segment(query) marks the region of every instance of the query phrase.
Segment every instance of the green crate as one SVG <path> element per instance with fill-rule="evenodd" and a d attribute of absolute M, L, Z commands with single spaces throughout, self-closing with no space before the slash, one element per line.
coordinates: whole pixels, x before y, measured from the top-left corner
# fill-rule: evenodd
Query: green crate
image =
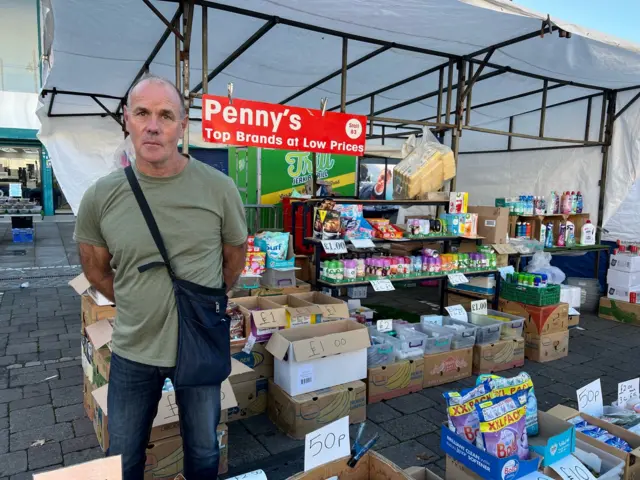
<path fill-rule="evenodd" d="M 555 284 L 548 284 L 547 287 L 539 288 L 528 286 L 524 286 L 505 282 L 501 282 L 500 297 L 509 300 L 531 305 L 540 306 L 545 306 L 559 303 L 560 299 L 560 286 Z"/>
<path fill-rule="evenodd" d="M 495 201 L 495 207 L 505 207 L 507 206 L 506 199 L 504 198 L 496 198 Z"/>

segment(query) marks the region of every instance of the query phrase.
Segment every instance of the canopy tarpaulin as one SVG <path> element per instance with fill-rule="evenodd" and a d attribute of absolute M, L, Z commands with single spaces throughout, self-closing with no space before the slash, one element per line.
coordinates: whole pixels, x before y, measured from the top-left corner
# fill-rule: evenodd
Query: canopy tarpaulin
<path fill-rule="evenodd" d="M 471 65 L 468 77 L 477 74 L 460 151 L 477 150 L 482 142 L 506 142 L 508 138 L 470 130 L 497 123 L 506 132 L 510 117 L 526 117 L 525 113 L 539 109 L 544 95 L 546 106 L 583 98 L 585 104 L 560 121 L 549 115 L 545 137 L 583 139 L 586 102 L 591 105 L 590 149 L 599 150 L 602 141 L 599 129 L 603 92 L 634 87 L 640 78 L 640 46 L 525 9 L 507 0 L 372 0 L 365 2 L 350 0 L 256 0 L 211 2 L 195 0 L 190 50 L 190 91 L 198 90 L 202 79 L 202 7 L 208 8 L 207 71 L 212 72 L 207 91 L 225 96 L 227 83 L 234 82 L 234 94 L 241 98 L 317 108 L 322 97 L 327 97 L 329 109 L 338 109 L 343 99 L 347 112 L 374 116 L 371 135 L 410 132 L 421 127 L 378 119 L 402 119 L 406 121 L 437 121 L 444 123 L 448 105 L 437 95 L 443 72 L 463 61 Z M 120 105 L 131 84 L 147 63 L 149 72 L 172 79 L 176 74 L 174 37 L 146 3 L 123 0 L 88 2 L 77 0 L 43 0 L 44 50 L 50 64 L 45 70 L 45 95 L 39 113 L 42 124 L 41 139 L 51 153 L 54 170 L 72 208 L 76 210 L 84 187 L 110 169 L 113 147 L 123 139 L 121 127 L 106 113 L 120 115 Z M 636 162 L 631 149 L 617 147 L 618 137 L 614 134 L 612 160 L 628 169 Z M 176 1 L 149 1 L 170 22 L 180 5 Z M 589 162 L 586 158 L 578 165 L 593 170 L 584 181 L 593 182 L 600 178 L 600 161 Z M 511 148 L 527 148 L 530 144 L 550 143 L 516 137 Z M 526 121 L 516 121 L 513 132 L 533 135 Z M 189 115 L 196 121 L 200 115 L 198 97 Z M 634 121 L 616 123 L 616 129 L 632 128 Z M 606 209 L 604 227 L 617 212 Z M 630 191 L 627 178 L 615 188 Z M 590 184 L 595 204 L 600 190 Z M 563 169 L 564 157 L 559 154 L 557 169 Z M 89 115 L 81 119 L 56 115 Z M 341 66 L 346 73 L 346 84 L 342 81 Z M 474 195 L 475 180 L 467 188 Z M 94 152 L 89 158 L 82 154 L 87 150 Z M 70 95 L 63 92 L 95 95 Z M 624 115 L 635 113 L 631 107 Z"/>

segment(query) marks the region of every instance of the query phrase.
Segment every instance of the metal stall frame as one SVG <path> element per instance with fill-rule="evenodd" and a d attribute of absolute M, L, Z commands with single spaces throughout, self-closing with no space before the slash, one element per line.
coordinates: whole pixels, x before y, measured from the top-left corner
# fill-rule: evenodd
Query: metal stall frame
<path fill-rule="evenodd" d="M 341 38 L 342 44 L 340 68 L 284 99 L 280 103 L 287 103 L 338 75 L 341 79 L 340 103 L 328 109 L 345 112 L 349 105 L 368 99 L 371 103 L 368 118 L 370 129 L 368 138 L 389 138 L 394 137 L 401 138 L 420 131 L 421 127 L 430 127 L 437 135 L 451 130 L 452 146 L 457 167 L 460 138 L 465 130 L 508 137 L 508 149 L 467 153 L 494 153 L 512 151 L 511 140 L 517 138 L 567 143 L 574 147 L 601 146 L 603 158 L 600 185 L 598 240 L 601 233 L 608 160 L 615 119 L 640 97 L 640 92 L 616 113 L 616 97 L 619 92 L 640 88 L 640 85 L 617 90 L 540 75 L 491 62 L 491 57 L 496 50 L 525 41 L 534 41 L 554 32 L 569 41 L 571 36 L 546 20 L 542 22 L 540 29 L 481 49 L 466 55 L 458 55 L 349 33 L 207 0 L 164 0 L 178 5 L 172 18 L 168 19 L 148 0 L 142 0 L 166 27 L 163 33 L 122 97 L 94 93 L 45 89 L 41 93 L 43 97 L 51 94 L 47 115 L 51 117 L 93 116 L 110 117 L 124 128 L 122 109 L 132 85 L 147 72 L 163 45 L 173 35 L 175 43 L 175 82 L 183 95 L 186 109 L 194 108 L 193 100 L 208 92 L 208 83 L 231 64 L 275 26 L 282 25 Z M 346 99 L 348 70 L 392 49 L 443 58 L 443 63 L 350 100 Z M 540 121 L 538 136 L 513 132 L 513 116 L 508 131 L 496 130 L 469 125 L 473 110 L 539 93 L 543 93 L 540 109 Z M 208 72 L 208 10 L 219 11 L 264 20 L 264 24 L 222 62 Z M 545 137 L 545 122 L 547 111 L 553 107 L 586 100 L 589 106 L 585 120 L 585 136 L 580 139 Z M 480 82 L 507 73 L 543 81 L 543 88 L 480 104 L 472 105 L 473 86 Z M 438 89 L 382 109 L 375 109 L 375 96 L 434 73 L 438 73 Z M 202 10 L 202 80 L 190 91 L 190 50 L 194 12 L 197 6 Z M 103 113 L 54 113 L 55 98 L 60 95 L 87 96 L 102 108 Z M 419 119 L 403 119 L 384 115 L 397 109 L 433 97 L 437 98 L 438 111 L 435 116 Z M 594 91 L 593 94 L 547 106 L 547 91 L 565 86 L 578 87 Z M 603 101 L 598 139 L 591 140 L 588 134 L 591 118 L 592 98 L 602 95 Z M 349 63 L 347 59 L 348 44 L 350 40 L 378 46 L 379 48 Z M 115 112 L 106 107 L 101 99 L 120 100 Z M 523 151 L 570 148 L 566 146 L 552 146 L 516 150 Z M 189 149 L 188 128 L 182 142 L 183 153 L 187 154 Z M 382 135 L 373 135 L 373 126 L 381 128 Z M 493 72 L 483 73 L 485 67 L 492 68 Z M 44 52 L 44 58 L 48 58 L 50 52 Z"/>

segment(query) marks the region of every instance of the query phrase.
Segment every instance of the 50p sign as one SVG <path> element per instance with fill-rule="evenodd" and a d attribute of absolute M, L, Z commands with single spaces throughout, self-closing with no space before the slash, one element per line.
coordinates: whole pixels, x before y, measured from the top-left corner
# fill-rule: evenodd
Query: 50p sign
<path fill-rule="evenodd" d="M 202 133 L 205 141 L 214 143 L 282 149 L 291 149 L 321 153 L 360 155 L 364 153 L 367 120 L 365 116 L 330 112 L 324 114 L 319 110 L 238 99 L 234 99 L 232 105 L 226 96 L 203 95 L 202 104 Z"/>

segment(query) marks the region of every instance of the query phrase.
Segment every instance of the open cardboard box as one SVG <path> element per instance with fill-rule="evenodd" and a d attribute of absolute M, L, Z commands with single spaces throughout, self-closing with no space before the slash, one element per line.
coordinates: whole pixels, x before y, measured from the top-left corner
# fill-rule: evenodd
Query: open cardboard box
<path fill-rule="evenodd" d="M 343 301 L 320 292 L 311 292 L 296 294 L 294 296 L 310 303 L 316 305 L 320 308 L 323 322 L 332 319 L 345 319 L 349 318 L 349 309 L 347 304 Z"/>
<path fill-rule="evenodd" d="M 601 428 L 626 441 L 633 448 L 632 452 L 628 453 L 608 445 L 596 439 L 587 436 L 580 432 L 576 432 L 576 437 L 580 440 L 620 459 L 625 462 L 625 469 L 624 480 L 633 480 L 640 479 L 640 436 L 632 433 L 625 429 L 584 413 L 563 405 L 557 405 L 548 411 L 547 413 L 563 420 L 568 420 L 579 415 L 586 421 L 591 424 Z"/>
<path fill-rule="evenodd" d="M 272 333 L 287 326 L 287 318 L 285 309 L 280 305 L 272 302 L 268 299 L 264 297 L 244 297 L 233 300 L 239 307 L 244 316 L 245 320 L 250 326 L 250 332 L 255 337 L 257 342 L 267 341 L 270 337 Z"/>
<path fill-rule="evenodd" d="M 367 349 L 370 345 L 370 338 L 365 326 L 349 320 L 339 320 L 337 321 L 282 330 L 273 333 L 266 348 L 274 357 L 274 382 L 290 395 L 294 396 L 337 385 L 367 378 Z"/>
<path fill-rule="evenodd" d="M 296 295 L 282 295 L 269 297 L 269 301 L 275 304 L 280 305 L 286 310 L 286 322 L 285 327 L 290 328 L 315 324 L 319 322 L 319 315 L 322 313 L 319 307 L 303 299 Z"/>
<path fill-rule="evenodd" d="M 111 306 L 115 305 L 94 288 L 91 285 L 83 273 L 82 273 L 67 283 L 76 291 L 77 295 L 81 295 L 87 294 L 93 299 L 97 306 Z"/>
<path fill-rule="evenodd" d="M 32 480 L 122 480 L 122 465 L 121 456 L 114 456 L 99 459 L 68 467 L 42 473 L 35 473 Z"/>

